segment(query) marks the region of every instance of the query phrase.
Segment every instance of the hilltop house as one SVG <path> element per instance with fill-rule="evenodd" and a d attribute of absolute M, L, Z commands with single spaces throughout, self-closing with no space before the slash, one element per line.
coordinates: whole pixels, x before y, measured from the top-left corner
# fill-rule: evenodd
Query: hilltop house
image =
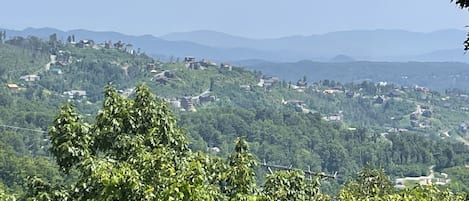
<path fill-rule="evenodd" d="M 117 41 L 119 42 L 113 44 L 113 47 L 116 49 L 120 50 L 124 49 L 125 45 L 126 44 L 121 41 Z"/>
<path fill-rule="evenodd" d="M 300 89 L 306 89 L 307 87 L 307 82 L 303 80 L 299 80 L 298 82 L 297 80 L 296 86 Z"/>
<path fill-rule="evenodd" d="M 220 67 L 221 69 L 225 70 L 232 71 L 232 66 L 228 64 L 222 63 L 221 62 Z"/>
<path fill-rule="evenodd" d="M 415 86 L 415 91 L 426 93 L 430 92 L 430 90 L 429 89 L 425 87 Z"/>
<path fill-rule="evenodd" d="M 201 62 L 188 62 L 190 63 L 186 63 L 186 67 L 190 69 L 197 70 L 201 69 Z"/>
<path fill-rule="evenodd" d="M 191 56 L 187 56 L 184 58 L 184 62 L 187 63 L 195 62 L 195 57 Z"/>
<path fill-rule="evenodd" d="M 80 40 L 79 42 L 74 45 L 79 48 L 89 47 L 93 47 L 95 44 L 96 43 L 92 40 Z"/>
<path fill-rule="evenodd" d="M 124 48 L 124 51 L 130 54 L 134 54 L 135 52 L 133 48 L 133 45 L 131 44 L 126 44 Z"/>

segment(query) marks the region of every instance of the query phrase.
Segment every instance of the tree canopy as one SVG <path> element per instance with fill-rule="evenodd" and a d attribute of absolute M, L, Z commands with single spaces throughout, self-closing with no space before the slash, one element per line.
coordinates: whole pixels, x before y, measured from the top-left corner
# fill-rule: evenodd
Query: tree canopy
<path fill-rule="evenodd" d="M 134 99 L 122 97 L 111 87 L 106 87 L 103 107 L 97 115 L 94 123 L 85 123 L 72 105 L 68 104 L 62 107 L 49 131 L 52 146 L 51 151 L 55 157 L 60 170 L 67 175 L 77 174 L 76 179 L 70 184 L 53 185 L 35 176 L 29 179 L 27 192 L 24 196 L 24 200 L 306 200 L 331 200 L 331 197 L 320 192 L 319 187 L 322 179 L 314 177 L 306 177 L 304 172 L 299 170 L 276 171 L 267 176 L 261 188 L 256 187 L 256 175 L 254 169 L 257 163 L 253 155 L 249 153 L 249 148 L 245 138 L 236 138 L 235 149 L 226 161 L 214 156 L 191 151 L 183 131 L 176 126 L 176 119 L 165 103 L 157 99 L 145 85 L 138 85 Z M 382 170 L 364 169 L 356 179 L 343 188 L 337 198 L 339 200 L 362 200 L 366 199 L 383 200 L 399 200 L 410 198 L 417 200 L 439 199 L 444 200 L 465 200 L 465 194 L 455 195 L 446 190 L 440 190 L 435 187 L 420 187 L 400 192 L 395 191 L 391 183 Z M 0 187 L 0 198 L 10 199 L 6 193 Z"/>

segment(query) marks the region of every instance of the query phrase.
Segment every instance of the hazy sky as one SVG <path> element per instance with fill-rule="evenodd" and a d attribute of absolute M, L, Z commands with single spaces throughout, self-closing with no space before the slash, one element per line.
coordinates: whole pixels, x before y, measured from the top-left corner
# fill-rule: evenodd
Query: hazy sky
<path fill-rule="evenodd" d="M 442 29 L 464 29 L 469 23 L 469 11 L 462 11 L 447 0 L 320 0 L 173 0 L 81 0 L 77 1 L 59 0 L 11 0 L 2 2 L 2 10 L 0 14 L 0 27 L 12 29 L 23 29 L 27 27 L 49 27 L 67 30 L 80 28 L 101 31 L 116 31 L 128 34 L 137 35 L 149 34 L 156 35 L 161 35 L 172 32 L 199 30 L 211 30 L 224 32 L 236 35 L 259 38 L 268 38 L 292 35 L 309 35 L 334 31 L 358 29 L 400 29 L 427 32 Z"/>

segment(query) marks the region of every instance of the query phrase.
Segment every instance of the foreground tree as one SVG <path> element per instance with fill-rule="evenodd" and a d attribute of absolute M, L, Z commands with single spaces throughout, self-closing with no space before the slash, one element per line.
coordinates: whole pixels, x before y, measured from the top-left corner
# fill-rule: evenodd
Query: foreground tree
<path fill-rule="evenodd" d="M 295 170 L 293 171 L 279 171 L 268 175 L 265 182 L 263 191 L 265 195 L 267 200 L 277 200 L 284 201 L 293 200 L 316 201 L 325 201 L 330 200 L 330 197 L 321 193 L 319 190 L 319 178 L 312 178 L 306 179 L 303 171 L 299 170 Z"/>
<path fill-rule="evenodd" d="M 203 165 L 204 156 L 193 154 L 189 149 L 183 133 L 176 125 L 176 120 L 165 103 L 156 99 L 144 85 L 139 85 L 136 90 L 136 97 L 132 100 L 121 96 L 111 87 L 105 88 L 105 98 L 102 110 L 98 113 L 95 124 L 84 123 L 71 105 L 64 106 L 60 112 L 49 132 L 52 144 L 51 151 L 54 155 L 61 170 L 67 174 L 73 170 L 79 172 L 79 177 L 77 183 L 65 190 L 68 200 L 214 200 L 221 195 L 219 188 L 209 182 L 209 174 Z M 45 192 L 52 193 L 46 189 Z"/>
<path fill-rule="evenodd" d="M 237 138 L 235 142 L 236 144 L 234 153 L 229 157 L 228 162 L 228 170 L 226 173 L 226 183 L 227 183 L 225 191 L 228 196 L 229 197 L 234 200 L 241 200 L 245 199 L 250 196 L 257 194 L 254 167 L 257 163 L 256 162 L 253 155 L 248 152 L 248 145 L 246 141 L 242 138 Z"/>

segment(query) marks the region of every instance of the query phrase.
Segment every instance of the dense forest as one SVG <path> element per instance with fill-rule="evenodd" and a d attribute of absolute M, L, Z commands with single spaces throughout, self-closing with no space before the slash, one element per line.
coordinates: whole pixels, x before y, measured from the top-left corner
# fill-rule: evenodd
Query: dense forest
<path fill-rule="evenodd" d="M 0 44 L 0 69 L 1 73 L 0 102 L 0 158 L 0 199 L 49 200 L 204 200 L 353 200 L 367 197 L 386 200 L 441 198 L 448 200 L 465 199 L 462 193 L 469 191 L 469 154 L 467 127 L 467 96 L 462 90 L 450 89 L 438 92 L 427 88 L 374 82 L 342 83 L 331 80 L 310 80 L 304 75 L 295 83 L 225 64 L 218 65 L 206 60 L 196 61 L 192 58 L 178 59 L 168 63 L 161 62 L 129 49 L 121 42 L 113 44 L 88 44 L 84 40 L 61 42 L 52 35 L 47 41 L 34 37 L 15 37 Z M 404 183 L 405 188 L 395 188 L 395 180 L 402 177 L 417 177 L 435 175 L 430 183 L 435 183 L 449 175 L 449 181 L 440 186 L 420 186 L 412 181 Z"/>

